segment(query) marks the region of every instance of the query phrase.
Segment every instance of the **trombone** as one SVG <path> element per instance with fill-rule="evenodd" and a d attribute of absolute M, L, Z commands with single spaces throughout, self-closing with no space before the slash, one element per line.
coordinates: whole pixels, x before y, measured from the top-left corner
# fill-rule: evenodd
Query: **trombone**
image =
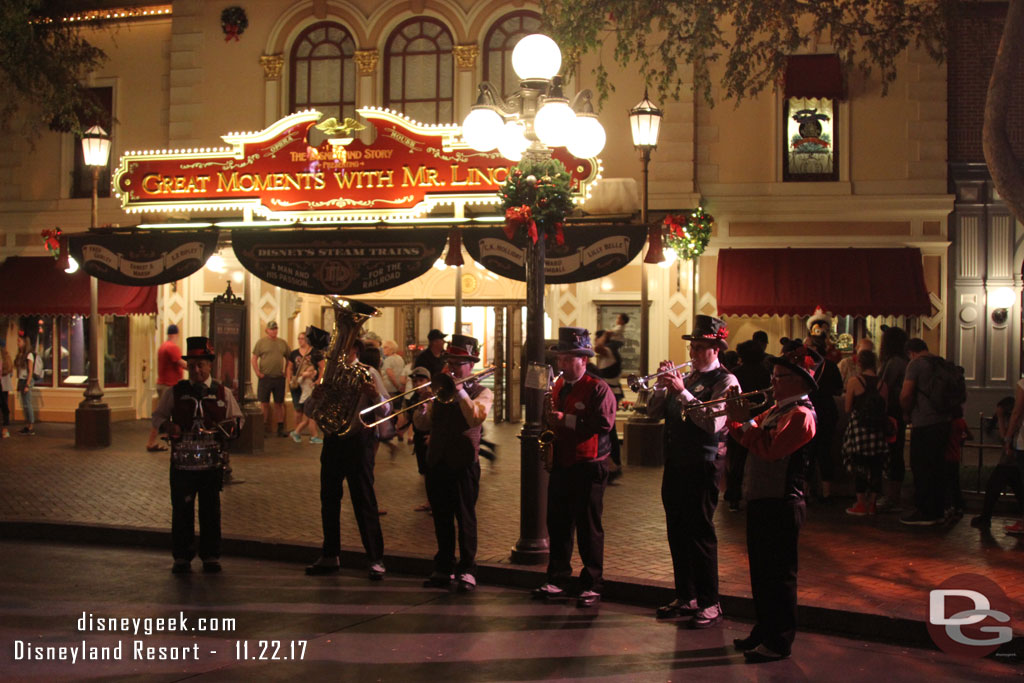
<path fill-rule="evenodd" d="M 693 361 L 688 361 L 660 372 L 641 377 L 633 373 L 627 377 L 627 385 L 631 391 L 638 393 L 642 390 L 650 389 L 652 380 L 656 380 L 663 375 L 686 368 L 693 365 Z"/>
<path fill-rule="evenodd" d="M 726 406 L 730 403 L 736 401 L 749 401 L 752 397 L 763 396 L 762 400 L 756 402 L 748 403 L 749 409 L 756 409 L 764 407 L 773 401 L 773 388 L 770 387 L 765 389 L 738 394 L 722 398 L 701 402 L 691 403 L 681 407 L 684 419 L 690 412 L 711 406 L 721 404 L 722 408 L 711 413 L 710 416 L 715 417 L 726 414 Z"/>
<path fill-rule="evenodd" d="M 400 400 L 419 391 L 420 387 L 415 388 L 368 407 L 360 411 L 359 418 L 364 427 L 371 428 L 376 426 L 430 402 L 436 399 L 443 404 L 450 404 L 454 402 L 457 392 L 462 385 L 472 383 L 496 372 L 496 366 L 491 366 L 462 379 L 456 380 L 450 375 L 442 372 L 434 375 L 430 383 L 430 388 L 432 395 L 373 422 L 367 423 L 363 417 L 383 406 Z"/>

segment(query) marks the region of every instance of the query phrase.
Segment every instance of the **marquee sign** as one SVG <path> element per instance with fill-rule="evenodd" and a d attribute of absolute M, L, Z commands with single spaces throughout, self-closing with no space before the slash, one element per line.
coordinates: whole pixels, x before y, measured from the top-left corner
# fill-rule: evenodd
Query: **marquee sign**
<path fill-rule="evenodd" d="M 130 152 L 123 155 L 113 179 L 114 190 L 126 211 L 191 211 L 251 209 L 254 214 L 270 219 L 337 221 L 420 217 L 438 205 L 497 204 L 496 193 L 514 164 L 495 152 L 478 152 L 462 142 L 460 125 L 422 125 L 388 109 L 364 108 L 356 111 L 375 128 L 376 139 L 368 145 L 355 137 L 366 126 L 350 118 L 320 121 L 321 113 L 309 110 L 287 116 L 258 133 L 232 133 L 222 138 L 230 147 L 161 151 Z M 561 147 L 552 153 L 569 171 L 575 197 L 582 202 L 599 176 L 600 165 L 598 159 L 577 159 Z"/>
<path fill-rule="evenodd" d="M 263 281 L 291 290 L 315 294 L 333 294 L 356 295 L 392 288 L 415 279 L 429 270 L 444 250 L 449 228 L 418 228 L 389 230 L 366 229 L 324 230 L 250 230 L 233 232 L 232 243 L 235 254 L 244 267 Z"/>
<path fill-rule="evenodd" d="M 593 280 L 617 271 L 633 260 L 640 252 L 646 240 L 646 228 L 641 225 L 572 225 L 564 228 L 564 243 L 556 246 L 551 239 L 546 243 L 545 266 L 545 281 L 549 284 L 562 284 Z M 463 230 L 462 241 L 473 260 L 495 274 L 519 281 L 525 281 L 525 245 L 518 239 L 509 241 L 502 227 Z"/>
<path fill-rule="evenodd" d="M 69 252 L 87 273 L 102 280 L 128 286 L 147 286 L 175 282 L 199 270 L 216 250 L 219 231 L 214 229 L 198 231 L 149 231 L 91 232 L 68 235 Z"/>

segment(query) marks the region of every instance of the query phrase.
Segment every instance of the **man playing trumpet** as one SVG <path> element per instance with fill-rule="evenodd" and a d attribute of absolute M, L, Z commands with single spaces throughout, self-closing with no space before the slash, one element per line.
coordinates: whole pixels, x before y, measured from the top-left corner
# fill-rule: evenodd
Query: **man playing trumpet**
<path fill-rule="evenodd" d="M 480 469 L 479 460 L 482 426 L 493 403 L 493 392 L 476 381 L 461 381 L 471 377 L 473 365 L 479 361 L 477 338 L 454 334 L 443 356 L 447 371 L 456 383 L 454 400 L 447 404 L 437 400 L 426 402 L 413 412 L 413 421 L 416 431 L 429 431 L 425 472 L 427 493 L 432 513 L 438 547 L 434 560 L 434 570 L 424 585 L 436 587 L 448 587 L 458 577 L 458 591 L 469 592 L 476 588 L 477 521 L 475 507 L 479 492 Z M 455 564 L 456 522 L 458 526 L 459 562 Z M 426 399 L 428 386 L 423 385 L 420 392 Z"/>
<path fill-rule="evenodd" d="M 659 367 L 660 376 L 648 406 L 648 415 L 655 419 L 665 418 L 664 442 L 665 464 L 661 494 L 666 516 L 667 533 L 673 564 L 676 598 L 668 604 L 658 608 L 657 617 L 661 619 L 692 615 L 691 628 L 709 628 L 723 620 L 718 591 L 717 539 L 713 517 L 717 505 L 726 447 L 727 421 L 721 404 L 686 409 L 688 406 L 725 397 L 730 388 L 739 387 L 738 380 L 719 363 L 719 353 L 727 347 L 728 330 L 721 319 L 698 314 L 692 334 L 682 336 L 688 341 L 694 370 L 684 377 L 666 360 Z"/>

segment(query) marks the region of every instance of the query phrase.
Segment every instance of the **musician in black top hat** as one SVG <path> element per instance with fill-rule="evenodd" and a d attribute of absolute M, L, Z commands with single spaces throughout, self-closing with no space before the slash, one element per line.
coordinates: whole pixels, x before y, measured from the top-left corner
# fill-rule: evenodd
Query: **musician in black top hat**
<path fill-rule="evenodd" d="M 744 496 L 747 502 L 747 543 L 752 592 L 757 622 L 748 637 L 733 641 L 750 662 L 773 661 L 789 657 L 796 632 L 798 536 L 806 517 L 806 478 L 817 421 L 814 406 L 808 394 L 818 386 L 816 378 L 822 370 L 823 356 L 796 340 L 783 345 L 781 356 L 773 359 L 772 385 L 776 404 L 750 420 L 750 409 L 740 401 L 731 402 L 727 408 L 731 435 L 749 450 L 743 482 Z"/>
<path fill-rule="evenodd" d="M 603 496 L 609 478 L 610 432 L 614 428 L 616 401 L 606 382 L 586 373 L 587 359 L 594 356 L 588 329 L 561 326 L 556 350 L 561 377 L 555 382 L 546 412 L 546 423 L 554 433 L 554 458 L 549 480 L 547 503 L 547 526 L 550 539 L 550 551 L 546 583 L 534 591 L 534 596 L 552 599 L 568 595 L 568 584 L 572 576 L 571 558 L 574 530 L 583 567 L 578 578 L 578 607 L 590 607 L 599 602 L 603 579 L 603 551 L 604 535 L 602 522 Z"/>
<path fill-rule="evenodd" d="M 432 573 L 426 582 L 426 586 L 447 587 L 457 578 L 459 591 L 468 592 L 476 588 L 477 523 L 475 507 L 479 492 L 480 467 L 479 460 L 482 426 L 493 403 L 493 392 L 471 378 L 473 365 L 479 361 L 478 339 L 454 333 L 443 357 L 447 373 L 456 384 L 453 400 L 439 398 L 426 403 L 414 412 L 413 419 L 416 430 L 429 430 L 426 470 L 426 484 L 438 546 Z M 456 564 L 456 523 L 458 527 L 459 560 Z"/>
<path fill-rule="evenodd" d="M 692 334 L 681 337 L 688 340 L 693 371 L 683 377 L 669 360 L 659 366 L 660 376 L 648 406 L 648 415 L 655 419 L 665 418 L 664 441 L 665 465 L 661 493 L 666 516 L 666 526 L 673 564 L 676 595 L 673 601 L 657 610 L 658 619 L 692 615 L 690 626 L 694 628 L 708 628 L 723 621 L 718 591 L 717 537 L 713 519 L 719 496 L 719 485 L 725 461 L 727 421 L 721 404 L 702 407 L 687 407 L 724 397 L 729 390 L 739 386 L 739 381 L 719 363 L 719 354 L 727 348 L 728 329 L 722 319 L 698 314 Z"/>
<path fill-rule="evenodd" d="M 207 337 L 189 337 L 186 344 L 187 350 L 183 358 L 187 363 L 189 377 L 163 393 L 153 414 L 152 423 L 159 431 L 167 433 L 171 444 L 170 486 L 172 510 L 173 573 L 189 572 L 191 561 L 196 554 L 194 525 L 195 505 L 198 497 L 200 534 L 198 553 L 203 562 L 203 572 L 214 573 L 221 571 L 220 558 L 221 531 L 219 494 L 222 489 L 228 442 L 237 436 L 244 419 L 232 391 L 212 379 L 211 370 L 214 353 Z"/>

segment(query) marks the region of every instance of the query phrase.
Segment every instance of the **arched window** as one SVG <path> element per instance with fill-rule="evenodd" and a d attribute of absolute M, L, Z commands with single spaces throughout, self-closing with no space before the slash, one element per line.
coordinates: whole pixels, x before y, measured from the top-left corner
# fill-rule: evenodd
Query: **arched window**
<path fill-rule="evenodd" d="M 524 36 L 538 32 L 541 24 L 540 16 L 534 12 L 518 11 L 503 16 L 492 25 L 485 37 L 483 55 L 484 79 L 494 85 L 505 97 L 518 88 L 519 80 L 512 67 L 511 56 L 515 44 Z"/>
<path fill-rule="evenodd" d="M 355 43 L 350 33 L 341 25 L 330 22 L 319 22 L 305 29 L 297 38 L 292 48 L 290 62 L 290 112 L 311 108 L 321 111 L 324 117 L 341 117 L 354 109 L 356 97 L 356 67 L 354 59 Z"/>
<path fill-rule="evenodd" d="M 385 105 L 421 122 L 430 123 L 446 123 L 453 121 L 454 111 L 453 84 L 454 77 L 452 36 L 445 26 L 436 20 L 428 18 L 414 18 L 399 25 L 388 38 L 385 49 L 384 83 Z"/>

